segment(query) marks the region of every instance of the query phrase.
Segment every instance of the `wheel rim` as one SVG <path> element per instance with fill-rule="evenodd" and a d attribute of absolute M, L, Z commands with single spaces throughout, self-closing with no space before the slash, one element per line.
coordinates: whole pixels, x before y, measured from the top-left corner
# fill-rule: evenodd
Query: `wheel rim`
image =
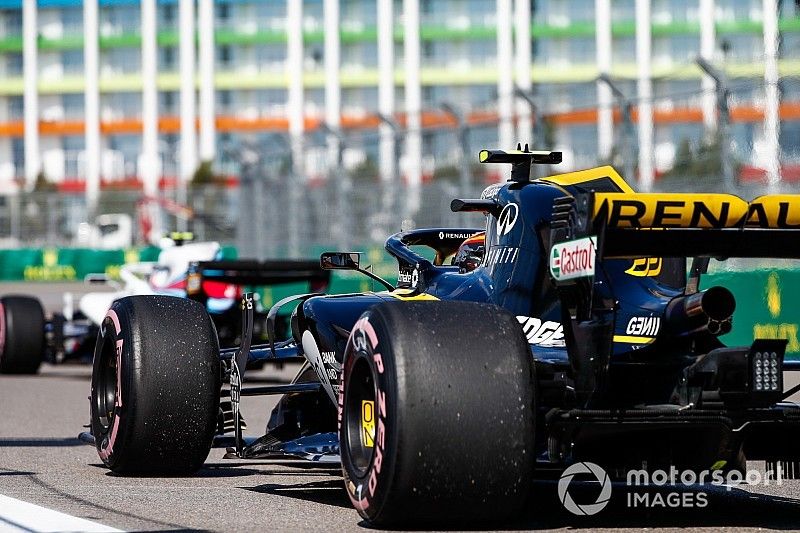
<path fill-rule="evenodd" d="M 350 463 L 353 467 L 358 477 L 365 477 L 373 458 L 375 447 L 377 416 L 376 385 L 371 366 L 365 357 L 358 357 L 347 380 L 346 387 L 346 399 L 343 408 L 343 422 L 345 430 L 346 452 Z"/>
<path fill-rule="evenodd" d="M 115 345 L 112 339 L 104 335 L 101 346 L 98 377 L 95 393 L 95 406 L 102 432 L 106 433 L 112 425 L 116 413 L 115 409 L 117 394 L 117 359 L 115 351 Z"/>

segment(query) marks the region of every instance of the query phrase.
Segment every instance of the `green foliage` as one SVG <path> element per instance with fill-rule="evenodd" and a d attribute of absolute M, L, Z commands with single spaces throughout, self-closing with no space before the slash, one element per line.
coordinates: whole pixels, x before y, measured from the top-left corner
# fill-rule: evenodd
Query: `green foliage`
<path fill-rule="evenodd" d="M 616 167 L 621 167 L 623 162 L 622 162 L 618 146 L 615 143 L 611 148 L 611 150 L 607 158 L 601 158 L 598 165 L 610 165 Z"/>
<path fill-rule="evenodd" d="M 664 174 L 664 178 L 696 178 L 723 177 L 723 137 L 717 133 L 711 138 L 700 143 L 695 150 L 687 138 L 682 139 L 678 146 L 673 167 Z M 732 159 L 731 166 L 735 175 L 741 163 Z M 733 154 L 729 153 L 728 156 L 732 158 Z"/>
<path fill-rule="evenodd" d="M 552 119 L 548 117 L 543 117 L 541 129 L 542 139 L 542 149 L 552 150 L 556 143 L 556 131 L 555 126 Z"/>
<path fill-rule="evenodd" d="M 360 163 L 350 171 L 350 176 L 354 183 L 363 182 L 378 182 L 379 170 L 373 158 L 367 157 L 364 161 Z"/>
<path fill-rule="evenodd" d="M 214 173 L 213 168 L 213 162 L 209 160 L 205 161 L 202 161 L 194 173 L 191 182 L 192 186 L 215 185 L 219 184 L 225 181 L 223 177 Z"/>
<path fill-rule="evenodd" d="M 470 163 L 470 171 L 471 183 L 479 185 L 486 183 L 487 179 L 487 169 L 486 165 L 476 162 Z"/>
<path fill-rule="evenodd" d="M 438 167 L 434 170 L 433 179 L 438 180 L 446 181 L 454 183 L 458 183 L 460 179 L 460 172 L 458 167 L 454 165 L 447 165 Z"/>
<path fill-rule="evenodd" d="M 57 185 L 49 180 L 43 170 L 40 170 L 36 177 L 36 179 L 33 190 L 37 192 L 42 192 L 53 191 L 57 190 Z"/>
<path fill-rule="evenodd" d="M 667 173 L 674 175 L 685 176 L 690 175 L 694 156 L 689 138 L 684 138 L 678 145 L 675 158 L 675 162 L 672 169 Z"/>

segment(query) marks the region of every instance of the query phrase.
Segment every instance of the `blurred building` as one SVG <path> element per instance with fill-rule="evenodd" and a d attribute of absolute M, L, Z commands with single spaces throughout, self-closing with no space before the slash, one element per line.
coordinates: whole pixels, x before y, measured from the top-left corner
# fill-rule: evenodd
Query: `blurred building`
<path fill-rule="evenodd" d="M 441 106 L 449 103 L 469 126 L 468 150 L 534 140 L 537 147 L 564 150 L 567 167 L 585 167 L 628 153 L 643 173 L 658 174 L 674 166 L 684 144 L 696 147 L 712 138 L 723 113 L 713 79 L 696 65 L 700 55 L 724 74 L 723 85 L 729 92 L 728 133 L 736 160 L 753 175 L 780 171 L 788 178 L 800 157 L 800 0 L 785 0 L 392 0 L 215 0 L 93 0 L 0 0 L 0 190 L 10 190 L 14 179 L 32 184 L 38 174 L 79 189 L 85 181 L 144 180 L 151 185 L 190 175 L 202 160 L 212 160 L 220 171 L 237 173 L 229 149 L 251 136 L 266 149 L 295 151 L 295 164 L 305 176 L 324 175 L 336 137 L 319 132 L 321 123 L 344 135 L 343 164 L 350 168 L 371 162 L 384 175 L 391 172 L 393 156 L 412 183 L 440 168 L 457 166 L 453 114 Z M 375 118 L 379 112 L 413 133 L 396 146 L 390 121 Z M 619 105 L 623 98 L 632 106 L 628 125 Z M 515 87 L 528 95 L 531 104 L 514 95 Z M 612 84 L 596 81 L 604 73 Z"/>

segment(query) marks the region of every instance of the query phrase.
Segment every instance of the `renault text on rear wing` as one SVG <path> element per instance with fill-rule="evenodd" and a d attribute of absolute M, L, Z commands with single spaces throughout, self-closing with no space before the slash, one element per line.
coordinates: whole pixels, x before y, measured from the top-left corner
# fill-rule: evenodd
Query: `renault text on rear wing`
<path fill-rule="evenodd" d="M 594 198 L 594 219 L 605 218 L 608 228 L 701 228 L 712 229 L 735 228 L 800 229 L 800 195 L 772 195 L 762 196 L 749 203 L 737 196 L 726 194 L 666 194 L 646 193 L 636 194 L 614 193 L 595 193 Z"/>

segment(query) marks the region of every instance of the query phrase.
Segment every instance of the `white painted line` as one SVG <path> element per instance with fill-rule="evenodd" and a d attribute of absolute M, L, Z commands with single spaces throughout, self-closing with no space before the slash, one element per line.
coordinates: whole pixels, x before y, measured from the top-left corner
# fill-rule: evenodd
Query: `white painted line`
<path fill-rule="evenodd" d="M 58 533 L 69 532 L 117 532 L 122 531 L 92 521 L 76 517 L 0 494 L 0 532 L 9 532 L 13 531 Z"/>

